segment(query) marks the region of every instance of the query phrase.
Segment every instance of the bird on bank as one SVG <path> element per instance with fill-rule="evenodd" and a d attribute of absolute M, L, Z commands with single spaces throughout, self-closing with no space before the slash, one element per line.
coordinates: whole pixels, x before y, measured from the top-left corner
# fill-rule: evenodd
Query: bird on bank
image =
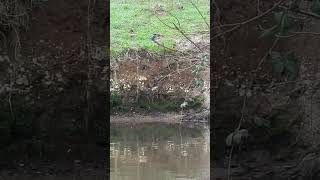
<path fill-rule="evenodd" d="M 150 38 L 152 42 L 158 43 L 159 40 L 161 35 L 159 34 L 152 34 L 154 35 Z"/>

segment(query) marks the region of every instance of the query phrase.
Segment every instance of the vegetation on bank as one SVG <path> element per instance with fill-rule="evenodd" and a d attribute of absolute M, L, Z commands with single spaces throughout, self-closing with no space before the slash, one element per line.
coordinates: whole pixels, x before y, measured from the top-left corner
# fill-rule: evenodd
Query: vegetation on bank
<path fill-rule="evenodd" d="M 180 90 L 186 88 L 185 91 L 191 91 L 190 87 L 194 88 L 193 83 L 197 86 L 205 85 L 199 76 L 199 72 L 203 70 L 206 63 L 202 62 L 202 58 L 196 57 L 200 52 L 194 52 L 192 58 L 191 55 L 183 57 L 175 52 L 169 52 L 176 57 L 160 58 L 154 58 L 157 60 L 151 60 L 150 53 L 159 56 L 164 51 L 169 51 L 168 49 L 181 50 L 176 46 L 183 40 L 189 41 L 195 34 L 208 33 L 209 29 L 208 22 L 210 21 L 209 10 L 209 1 L 205 0 L 189 1 L 167 0 L 162 1 L 142 0 L 138 2 L 131 0 L 126 0 L 122 1 L 111 1 L 110 7 L 111 9 L 111 55 L 112 59 L 111 70 L 111 112 L 145 111 L 150 112 L 158 112 L 179 111 L 182 109 L 196 109 L 200 107 L 203 102 L 203 96 L 190 97 L 186 98 L 186 93 L 180 93 L 180 96 L 171 97 L 167 94 L 167 90 L 161 90 L 167 85 L 178 89 L 168 91 L 176 91 L 178 95 Z M 167 74 L 169 77 L 177 71 L 177 76 L 170 77 L 173 79 L 178 79 L 182 78 L 187 79 L 186 77 L 180 77 L 180 68 L 183 73 L 183 68 L 190 69 L 193 73 L 189 73 L 188 76 L 192 77 L 189 87 L 181 86 L 165 78 L 163 85 L 155 84 L 150 86 L 143 83 L 155 82 L 157 78 L 161 78 L 163 74 Z M 119 66 L 125 66 L 120 71 L 127 71 L 126 76 L 119 79 L 116 74 L 120 74 Z M 164 61 L 155 65 L 148 65 L 153 63 L 139 64 L 143 61 Z M 191 67 L 186 68 L 185 61 L 193 61 Z M 128 100 L 127 94 L 131 94 L 131 96 L 138 96 L 133 100 Z M 143 70 L 148 66 L 156 70 Z M 177 63 L 170 63 L 173 59 L 177 59 Z M 164 98 L 156 98 L 160 95 L 164 95 Z M 129 59 L 137 64 L 130 64 Z M 155 74 L 159 75 L 148 76 L 147 74 Z M 148 98 L 142 96 L 147 93 Z M 184 103 L 188 104 L 182 108 Z M 137 71 L 132 71 L 132 69 L 137 69 Z M 118 88 L 116 87 L 127 87 L 127 88 Z M 204 58 L 209 61 L 208 57 Z M 122 64 L 118 61 L 125 62 Z M 128 64 L 125 64 L 127 60 Z M 140 80 L 141 76 L 143 80 Z"/>
<path fill-rule="evenodd" d="M 112 93 L 111 96 L 110 100 L 111 108 L 111 113 L 117 113 L 134 111 L 155 112 L 163 112 L 178 111 L 192 109 L 197 109 L 201 108 L 204 98 L 203 96 L 198 96 L 186 101 L 182 98 L 176 99 L 161 99 L 153 101 L 151 101 L 146 99 L 142 99 L 136 102 L 130 102 L 132 103 L 124 102 L 123 103 L 122 96 L 117 94 L 118 93 Z M 187 103 L 187 107 L 182 107 L 183 103 Z"/>

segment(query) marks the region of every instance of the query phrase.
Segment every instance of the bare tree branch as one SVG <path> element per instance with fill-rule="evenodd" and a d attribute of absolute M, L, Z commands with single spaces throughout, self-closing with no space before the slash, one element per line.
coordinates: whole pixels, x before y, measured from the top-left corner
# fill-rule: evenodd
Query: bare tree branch
<path fill-rule="evenodd" d="M 259 15 L 245 21 L 237 23 L 229 24 L 222 25 L 218 27 L 214 27 L 216 28 L 220 28 L 230 26 L 235 26 L 226 31 L 220 33 L 214 36 L 212 39 L 214 39 L 218 37 L 220 37 L 220 36 L 233 31 L 241 27 L 242 26 L 252 22 L 261 18 L 273 11 L 274 9 L 278 7 L 287 0 L 281 0 L 275 4 L 274 5 L 273 7 L 264 12 Z"/>
<path fill-rule="evenodd" d="M 172 21 L 173 27 L 164 22 L 157 16 L 156 17 L 158 20 L 166 26 L 170 28 L 171 29 L 177 30 L 181 34 L 191 43 L 197 48 L 200 50 L 202 49 L 193 41 L 189 38 L 181 28 L 180 22 L 179 19 L 170 13 L 168 14 L 173 17 L 177 20 L 177 23 L 179 24 L 176 24 L 173 22 Z M 167 48 L 165 49 L 171 49 L 169 48 L 165 47 Z M 160 46 L 164 47 L 163 45 Z M 160 44 L 158 43 L 157 43 L 158 45 Z"/>
<path fill-rule="evenodd" d="M 174 27 L 175 25 L 176 30 L 180 32 L 187 40 L 200 50 L 202 49 L 193 41 L 184 33 L 182 29 L 180 29 L 177 25 L 173 23 Z"/>

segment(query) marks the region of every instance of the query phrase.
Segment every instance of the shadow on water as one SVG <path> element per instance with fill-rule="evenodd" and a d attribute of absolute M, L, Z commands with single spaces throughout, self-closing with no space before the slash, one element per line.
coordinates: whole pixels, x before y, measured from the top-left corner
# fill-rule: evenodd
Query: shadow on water
<path fill-rule="evenodd" d="M 111 125 L 110 138 L 110 163 L 111 167 L 110 171 L 111 180 L 164 180 L 204 180 L 209 179 L 210 154 L 209 133 L 209 128 L 197 126 L 192 128 L 181 125 L 164 124 L 156 123 L 137 124 L 134 127 L 126 125 Z"/>

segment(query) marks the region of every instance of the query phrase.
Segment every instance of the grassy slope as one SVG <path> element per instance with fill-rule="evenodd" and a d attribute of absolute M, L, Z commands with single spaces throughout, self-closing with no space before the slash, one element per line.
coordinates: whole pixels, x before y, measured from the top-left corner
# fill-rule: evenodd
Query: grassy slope
<path fill-rule="evenodd" d="M 168 11 L 179 19 L 181 26 L 186 33 L 192 33 L 207 30 L 209 29 L 198 12 L 192 5 L 189 0 L 185 1 L 179 0 L 183 7 L 182 11 L 175 6 L 180 2 L 177 0 L 166 1 L 126 0 L 111 0 L 111 52 L 113 56 L 129 49 L 144 49 L 152 51 L 160 51 L 164 48 L 159 47 L 149 39 L 155 33 L 163 35 L 162 43 L 169 47 L 173 47 L 175 43 L 182 35 L 175 30 L 169 28 L 159 21 L 152 12 L 152 8 L 157 4 L 163 5 L 164 9 Z M 198 0 L 194 2 L 207 20 L 209 22 L 209 0 Z M 174 18 L 168 14 L 160 17 L 163 21 L 171 25 L 171 22 L 176 22 Z"/>

